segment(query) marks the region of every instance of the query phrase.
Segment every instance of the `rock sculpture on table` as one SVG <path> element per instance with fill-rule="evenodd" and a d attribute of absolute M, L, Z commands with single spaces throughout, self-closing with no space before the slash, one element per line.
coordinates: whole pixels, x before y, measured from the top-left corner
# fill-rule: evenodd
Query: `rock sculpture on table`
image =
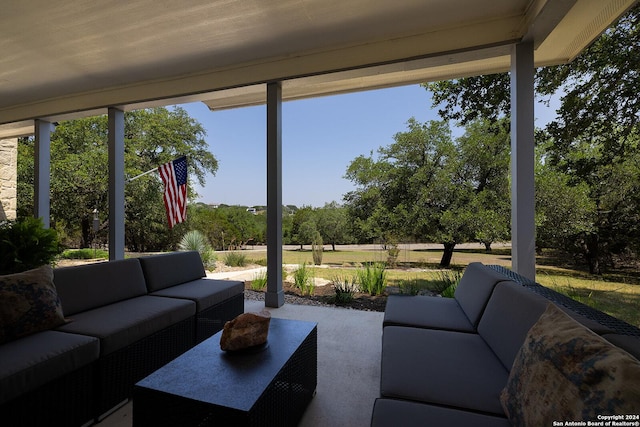
<path fill-rule="evenodd" d="M 255 347 L 266 343 L 267 339 L 271 315 L 268 310 L 263 310 L 257 313 L 253 312 L 244 313 L 225 323 L 220 341 L 220 346 L 223 351 L 236 351 Z"/>

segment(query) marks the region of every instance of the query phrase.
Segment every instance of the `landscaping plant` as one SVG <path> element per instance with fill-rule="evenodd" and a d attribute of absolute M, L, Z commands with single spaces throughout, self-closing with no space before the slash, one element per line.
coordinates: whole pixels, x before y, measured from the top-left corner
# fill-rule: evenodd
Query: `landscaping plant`
<path fill-rule="evenodd" d="M 421 289 L 420 282 L 416 277 L 412 279 L 405 279 L 399 281 L 398 286 L 400 294 L 417 295 Z"/>
<path fill-rule="evenodd" d="M 323 256 L 323 242 L 322 237 L 319 232 L 316 231 L 315 237 L 312 243 L 312 253 L 314 265 L 321 265 Z"/>
<path fill-rule="evenodd" d="M 356 277 L 344 277 L 335 276 L 332 281 L 335 292 L 335 300 L 336 304 L 347 304 L 353 300 L 354 294 L 359 291 L 357 283 Z"/>
<path fill-rule="evenodd" d="M 16 221 L 0 221 L 0 274 L 10 274 L 24 271 L 48 264 L 52 264 L 59 253 L 59 244 L 57 232 L 49 228 L 45 228 L 40 218 L 27 217 Z"/>
<path fill-rule="evenodd" d="M 215 269 L 215 265 L 216 257 L 215 253 L 209 244 L 205 235 L 201 232 L 197 230 L 191 230 L 183 236 L 178 246 L 180 251 L 196 251 L 200 254 L 204 267 L 210 270 Z"/>
<path fill-rule="evenodd" d="M 224 261 L 225 265 L 233 267 L 243 267 L 247 264 L 246 255 L 235 252 L 230 252 L 225 255 Z"/>
<path fill-rule="evenodd" d="M 294 285 L 297 289 L 301 290 L 302 294 L 312 295 L 315 288 L 313 277 L 313 272 L 306 267 L 306 263 L 302 263 L 304 264 L 300 264 L 293 274 L 294 278 Z"/>
<path fill-rule="evenodd" d="M 359 283 L 362 290 L 373 296 L 383 294 L 386 288 L 387 278 L 386 270 L 384 264 L 380 263 L 370 263 L 356 271 Z"/>
<path fill-rule="evenodd" d="M 267 271 L 261 271 L 263 272 L 256 273 L 254 276 L 253 280 L 251 282 L 251 289 L 255 291 L 261 291 L 266 287 L 267 283 Z"/>

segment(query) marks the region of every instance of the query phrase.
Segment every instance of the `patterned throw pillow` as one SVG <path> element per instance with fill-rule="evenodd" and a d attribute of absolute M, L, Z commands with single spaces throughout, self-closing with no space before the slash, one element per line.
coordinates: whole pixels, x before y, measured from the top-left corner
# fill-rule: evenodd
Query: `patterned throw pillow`
<path fill-rule="evenodd" d="M 54 328 L 65 323 L 60 300 L 53 282 L 53 271 L 49 264 L 35 269 L 10 275 L 0 276 L 0 344 L 9 341 L 37 332 Z"/>
<path fill-rule="evenodd" d="M 514 362 L 507 384 L 500 397 L 505 413 L 514 426 L 552 426 L 553 422 L 580 421 L 599 421 L 598 416 L 609 415 L 640 414 L 640 362 L 626 352 L 616 347 L 572 319 L 553 304 L 549 304 L 546 310 L 529 332 Z"/>

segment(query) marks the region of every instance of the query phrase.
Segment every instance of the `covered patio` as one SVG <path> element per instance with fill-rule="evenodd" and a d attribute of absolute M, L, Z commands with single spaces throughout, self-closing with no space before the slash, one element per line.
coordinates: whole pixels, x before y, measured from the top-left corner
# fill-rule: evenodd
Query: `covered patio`
<path fill-rule="evenodd" d="M 531 279 L 535 278 L 533 155 L 534 106 L 533 79 L 535 67 L 569 62 L 636 1 L 630 0 L 509 0 L 482 2 L 471 0 L 409 0 L 399 3 L 382 0 L 331 1 L 215 2 L 196 0 L 159 6 L 152 0 L 143 0 L 125 4 L 63 1 L 52 8 L 49 2 L 38 0 L 26 3 L 15 0 L 4 5 L 1 21 L 4 34 L 0 64 L 0 140 L 36 135 L 35 215 L 49 225 L 49 139 L 56 121 L 102 114 L 109 114 L 109 247 L 111 260 L 124 259 L 124 111 L 202 100 L 213 110 L 267 103 L 267 147 L 268 261 L 270 270 L 266 307 L 279 307 L 284 304 L 281 273 L 282 139 L 281 103 L 288 100 L 499 72 L 512 71 L 512 216 L 513 270 Z"/>
<path fill-rule="evenodd" d="M 529 279 L 535 279 L 534 170 L 534 68 L 570 62 L 613 22 L 635 4 L 636 0 L 443 0 L 348 0 L 205 1 L 161 2 L 150 0 L 108 3 L 64 0 L 59 2 L 7 0 L 3 5 L 0 68 L 0 147 L 6 140 L 35 135 L 35 215 L 49 225 L 50 134 L 58 121 L 107 113 L 109 120 L 109 259 L 124 259 L 124 113 L 133 109 L 204 101 L 212 111 L 261 104 L 267 104 L 267 227 L 269 276 L 265 301 L 246 301 L 245 311 L 256 311 L 266 306 L 274 317 L 318 321 L 318 392 L 302 419 L 301 426 L 369 425 L 373 403 L 379 392 L 382 325 L 383 314 L 328 307 L 312 307 L 286 304 L 282 287 L 282 101 L 510 71 L 512 107 L 512 270 Z M 102 421 L 101 425 L 114 427 L 131 426 L 131 403 Z"/>
<path fill-rule="evenodd" d="M 375 398 L 379 396 L 382 323 L 384 313 L 363 311 L 341 308 L 286 304 L 278 309 L 268 309 L 274 318 L 299 319 L 318 323 L 318 382 L 315 396 L 311 401 L 304 414 L 299 426 L 303 427 L 356 426 L 369 426 Z M 132 427 L 133 404 L 130 402 L 96 425 L 107 427 Z M 265 306 L 262 301 L 245 300 L 245 312 L 259 311 Z"/>

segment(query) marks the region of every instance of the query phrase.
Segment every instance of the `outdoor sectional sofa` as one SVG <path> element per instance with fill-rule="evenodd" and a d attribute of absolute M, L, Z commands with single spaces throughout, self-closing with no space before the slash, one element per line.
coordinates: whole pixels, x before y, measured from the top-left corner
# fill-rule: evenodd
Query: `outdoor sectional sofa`
<path fill-rule="evenodd" d="M 99 418 L 130 397 L 135 383 L 201 341 L 221 330 L 225 322 L 244 312 L 244 282 L 208 279 L 198 252 L 176 252 L 147 257 L 53 269 L 53 285 L 46 291 L 59 301 L 64 318 L 53 328 L 26 335 L 0 344 L 0 425 L 14 426 L 59 425 L 78 426 Z M 20 289 L 25 289 L 35 272 L 46 279 L 52 272 L 45 267 L 20 275 Z M 12 280 L 0 281 L 0 302 L 13 295 L 16 288 L 6 284 Z"/>
<path fill-rule="evenodd" d="M 606 421 L 603 415 L 640 416 L 640 330 L 519 276 L 501 267 L 472 263 L 465 270 L 453 299 L 423 296 L 389 296 L 383 323 L 380 396 L 374 403 L 371 425 L 375 427 L 388 426 L 500 426 L 553 425 L 553 421 L 561 422 L 582 421 Z"/>

